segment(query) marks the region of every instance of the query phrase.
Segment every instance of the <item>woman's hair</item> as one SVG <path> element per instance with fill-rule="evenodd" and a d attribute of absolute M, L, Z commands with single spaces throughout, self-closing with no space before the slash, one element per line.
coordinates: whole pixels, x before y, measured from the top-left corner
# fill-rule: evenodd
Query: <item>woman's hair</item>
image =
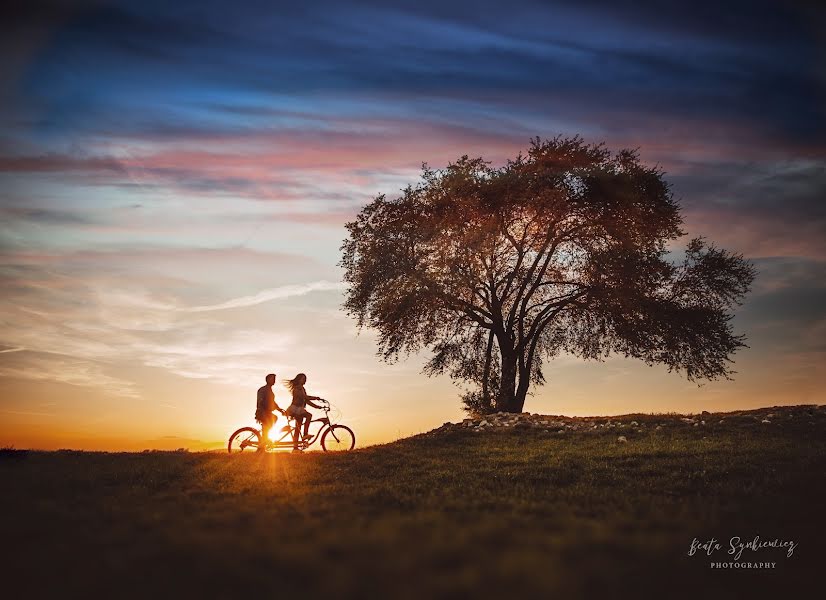
<path fill-rule="evenodd" d="M 303 373 L 298 373 L 293 379 L 287 380 L 283 382 L 286 387 L 292 392 L 298 386 L 302 386 L 306 381 L 306 375 Z"/>

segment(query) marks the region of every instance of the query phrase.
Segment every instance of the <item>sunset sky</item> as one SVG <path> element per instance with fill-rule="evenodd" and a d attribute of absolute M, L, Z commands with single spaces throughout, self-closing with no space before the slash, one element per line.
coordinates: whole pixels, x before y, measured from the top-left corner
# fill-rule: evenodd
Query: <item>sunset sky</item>
<path fill-rule="evenodd" d="M 462 418 L 457 388 L 446 378 L 428 379 L 420 373 L 423 355 L 389 367 L 376 359 L 374 337 L 343 314 L 339 257 L 345 222 L 378 193 L 394 194 L 417 179 L 422 162 L 438 168 L 466 153 L 502 164 L 538 135 L 577 134 L 613 148 L 638 147 L 644 162 L 661 165 L 684 209 L 687 230 L 749 257 L 760 271 L 752 293 L 735 318 L 735 329 L 748 335 L 750 347 L 736 355 L 736 379 L 697 386 L 674 374 L 620 358 L 594 364 L 563 358 L 546 368 L 548 383 L 526 402 L 527 411 L 571 415 L 716 410 L 826 401 L 826 21 L 817 4 L 747 1 L 673 3 L 670 10 L 648 1 L 506 2 L 333 2 L 25 2 L 3 12 L 0 84 L 0 446 L 91 449 L 204 448 L 220 446 L 235 428 L 252 423 L 256 390 L 271 370 L 281 379 L 306 371 L 308 392 L 330 399 L 364 444 L 391 440 Z M 287 406 L 287 392 L 278 382 L 275 401 Z"/>

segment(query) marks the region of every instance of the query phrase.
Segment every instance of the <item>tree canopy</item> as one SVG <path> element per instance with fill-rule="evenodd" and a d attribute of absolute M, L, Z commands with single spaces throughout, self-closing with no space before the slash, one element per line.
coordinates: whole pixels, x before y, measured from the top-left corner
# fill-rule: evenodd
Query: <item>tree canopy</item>
<path fill-rule="evenodd" d="M 740 255 L 720 249 L 701 238 L 692 239 L 680 254 L 668 245 L 684 235 L 679 207 L 660 169 L 642 164 L 636 151 L 611 152 L 602 145 L 586 144 L 580 137 L 547 139 L 533 139 L 530 148 L 498 169 L 480 158 L 463 157 L 440 171 L 424 166 L 421 181 L 392 200 L 380 194 L 347 225 L 349 235 L 342 245 L 344 277 L 348 287 L 344 308 L 363 326 L 378 331 L 379 354 L 389 362 L 427 347 L 433 353 L 424 370 L 429 374 L 446 373 L 465 385 L 464 404 L 471 412 L 521 411 L 531 386 L 544 383 L 543 362 L 564 352 L 590 360 L 617 354 L 680 371 L 690 380 L 730 377 L 732 354 L 745 345 L 744 337 L 732 332 L 732 308 L 740 303 L 754 279 L 754 267 Z"/>

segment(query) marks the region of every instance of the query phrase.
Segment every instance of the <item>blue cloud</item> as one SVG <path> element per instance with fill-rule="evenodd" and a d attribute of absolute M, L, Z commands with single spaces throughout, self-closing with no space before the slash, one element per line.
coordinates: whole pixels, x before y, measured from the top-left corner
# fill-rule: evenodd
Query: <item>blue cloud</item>
<path fill-rule="evenodd" d="M 766 2 L 745 2 L 741 8 L 704 1 L 683 9 L 636 2 L 534 3 L 412 3 L 313 2 L 287 8 L 269 3 L 200 3 L 120 3 L 101 5 L 80 3 L 70 17 L 50 24 L 53 34 L 29 66 L 19 88 L 18 101 L 37 113 L 35 131 L 44 134 L 78 133 L 188 127 L 210 130 L 254 124 L 255 118 L 204 113 L 203 105 L 232 104 L 256 97 L 262 106 L 275 102 L 298 111 L 322 97 L 375 99 L 388 110 L 416 115 L 436 100 L 446 112 L 460 118 L 456 103 L 487 103 L 490 111 L 510 116 L 528 107 L 546 117 L 574 104 L 598 120 L 617 107 L 668 116 L 692 116 L 753 122 L 776 136 L 809 143 L 823 132 L 814 35 L 806 29 L 805 15 Z M 10 23 L 31 20 L 45 11 L 33 6 Z M 340 108 L 333 103 L 322 109 L 333 113 Z M 363 112 L 375 109 L 364 102 Z"/>

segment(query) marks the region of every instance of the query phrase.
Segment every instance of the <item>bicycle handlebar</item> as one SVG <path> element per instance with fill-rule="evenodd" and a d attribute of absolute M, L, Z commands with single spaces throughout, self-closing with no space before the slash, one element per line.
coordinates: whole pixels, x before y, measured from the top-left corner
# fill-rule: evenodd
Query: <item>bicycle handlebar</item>
<path fill-rule="evenodd" d="M 331 405 L 329 401 L 325 399 L 321 398 L 320 397 L 317 401 L 325 404 L 327 408 L 331 408 Z M 287 411 L 287 409 L 278 409 L 278 412 L 284 416 L 288 416 Z"/>

